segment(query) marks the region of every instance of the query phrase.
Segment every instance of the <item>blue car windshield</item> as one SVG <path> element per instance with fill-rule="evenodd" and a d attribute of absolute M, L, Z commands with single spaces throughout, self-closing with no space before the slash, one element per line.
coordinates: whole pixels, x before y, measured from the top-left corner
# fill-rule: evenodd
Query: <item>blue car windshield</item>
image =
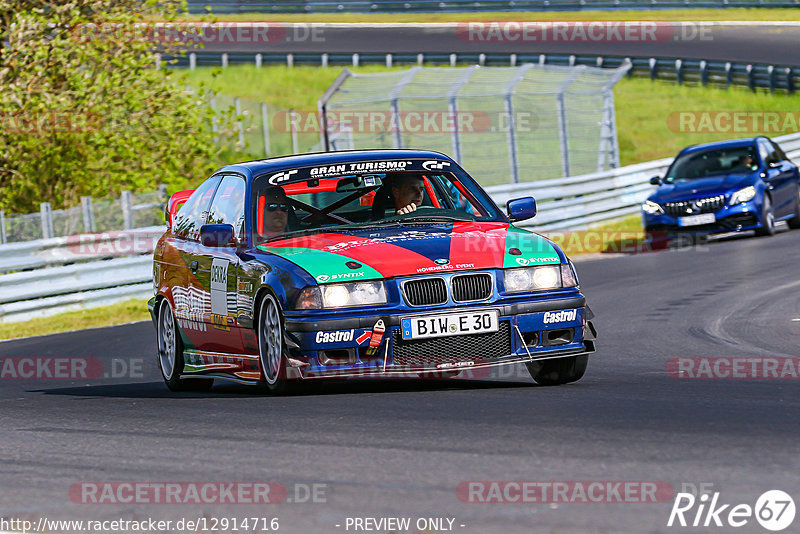
<path fill-rule="evenodd" d="M 269 175 L 258 176 L 254 181 L 252 192 L 252 214 L 253 242 L 257 243 L 295 232 L 313 232 L 351 226 L 410 223 L 429 220 L 470 221 L 502 221 L 506 220 L 483 190 L 461 171 L 445 173 L 427 172 L 383 173 L 367 174 L 297 181 L 283 185 L 274 185 L 269 182 Z M 412 204 L 413 208 L 402 209 Z"/>
<path fill-rule="evenodd" d="M 677 183 L 714 176 L 725 175 L 733 173 L 745 173 L 759 170 L 758 161 L 754 146 L 748 145 L 718 149 L 712 149 L 685 154 L 676 158 L 663 181 L 667 183 Z"/>

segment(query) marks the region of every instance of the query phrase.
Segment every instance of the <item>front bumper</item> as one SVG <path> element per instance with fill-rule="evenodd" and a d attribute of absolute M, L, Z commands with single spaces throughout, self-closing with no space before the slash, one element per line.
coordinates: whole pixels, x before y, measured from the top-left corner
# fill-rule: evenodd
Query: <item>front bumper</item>
<path fill-rule="evenodd" d="M 420 311 L 338 319 L 312 320 L 286 317 L 286 329 L 290 350 L 288 376 L 307 378 L 414 375 L 428 373 L 454 372 L 593 353 L 596 333 L 590 320 L 593 316 L 582 295 L 568 298 L 510 304 L 491 304 L 432 311 Z M 497 310 L 499 330 L 490 333 L 451 335 L 415 340 L 402 339 L 401 318 L 472 311 Z M 372 353 L 368 350 L 370 337 L 378 320 L 382 320 L 386 328 L 380 343 Z M 552 314 L 559 311 L 570 312 L 566 314 Z"/>
<path fill-rule="evenodd" d="M 731 206 L 725 206 L 714 213 L 716 219 L 714 223 L 690 226 L 679 226 L 679 217 L 666 214 L 658 215 L 653 215 L 642 213 L 643 223 L 646 232 L 657 237 L 659 233 L 672 235 L 677 234 L 710 234 L 752 230 L 761 227 L 760 210 L 755 200 Z"/>

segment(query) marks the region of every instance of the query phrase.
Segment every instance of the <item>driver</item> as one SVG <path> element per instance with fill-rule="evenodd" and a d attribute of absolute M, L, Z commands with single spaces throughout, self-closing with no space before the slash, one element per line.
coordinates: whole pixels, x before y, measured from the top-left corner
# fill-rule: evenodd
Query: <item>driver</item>
<path fill-rule="evenodd" d="M 265 238 L 285 232 L 287 228 L 288 214 L 290 208 L 285 191 L 279 186 L 270 186 L 265 193 L 264 227 L 262 234 Z"/>
<path fill-rule="evenodd" d="M 421 175 L 399 175 L 392 183 L 391 189 L 397 215 L 412 213 L 422 204 L 424 191 L 424 181 Z"/>

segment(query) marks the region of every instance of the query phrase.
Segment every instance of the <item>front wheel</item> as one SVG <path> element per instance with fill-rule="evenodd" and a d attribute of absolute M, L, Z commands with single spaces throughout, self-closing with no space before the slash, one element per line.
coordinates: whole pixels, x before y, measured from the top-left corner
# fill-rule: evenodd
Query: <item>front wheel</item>
<path fill-rule="evenodd" d="M 268 294 L 261 300 L 258 317 L 257 333 L 260 362 L 264 389 L 274 394 L 284 394 L 290 391 L 291 383 L 286 377 L 286 362 L 284 354 L 283 337 L 283 328 L 280 307 L 273 295 Z"/>
<path fill-rule="evenodd" d="M 588 355 L 583 355 L 527 362 L 526 365 L 531 376 L 537 384 L 546 386 L 559 385 L 577 381 L 583 376 L 586 370 L 588 362 Z"/>
<path fill-rule="evenodd" d="M 770 197 L 765 195 L 762 207 L 761 227 L 756 230 L 756 235 L 761 236 L 771 236 L 775 234 L 775 221 L 773 209 L 771 202 Z"/>
<path fill-rule="evenodd" d="M 171 307 L 166 298 L 161 301 L 158 317 L 157 337 L 158 347 L 158 364 L 163 378 L 169 390 L 174 392 L 185 391 L 209 391 L 213 385 L 213 378 L 193 379 L 181 378 L 184 368 L 183 345 Z"/>

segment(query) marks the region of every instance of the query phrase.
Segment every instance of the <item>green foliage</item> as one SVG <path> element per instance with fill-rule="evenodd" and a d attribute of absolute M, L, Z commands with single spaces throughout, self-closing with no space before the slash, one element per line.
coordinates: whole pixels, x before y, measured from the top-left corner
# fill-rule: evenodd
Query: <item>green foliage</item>
<path fill-rule="evenodd" d="M 174 53 L 180 39 L 154 39 L 153 27 L 135 23 L 146 17 L 169 21 L 183 4 L 177 0 L 70 0 L 64 1 L 0 0 L 0 114 L 0 209 L 20 213 L 37 211 L 39 202 L 50 201 L 54 208 L 78 205 L 80 195 L 115 196 L 123 189 L 153 190 L 162 182 L 174 189 L 200 180 L 211 171 L 217 152 L 210 127 L 211 115 L 201 90 L 192 94 L 185 91 L 181 77 L 173 69 L 155 69 L 156 52 Z"/>

